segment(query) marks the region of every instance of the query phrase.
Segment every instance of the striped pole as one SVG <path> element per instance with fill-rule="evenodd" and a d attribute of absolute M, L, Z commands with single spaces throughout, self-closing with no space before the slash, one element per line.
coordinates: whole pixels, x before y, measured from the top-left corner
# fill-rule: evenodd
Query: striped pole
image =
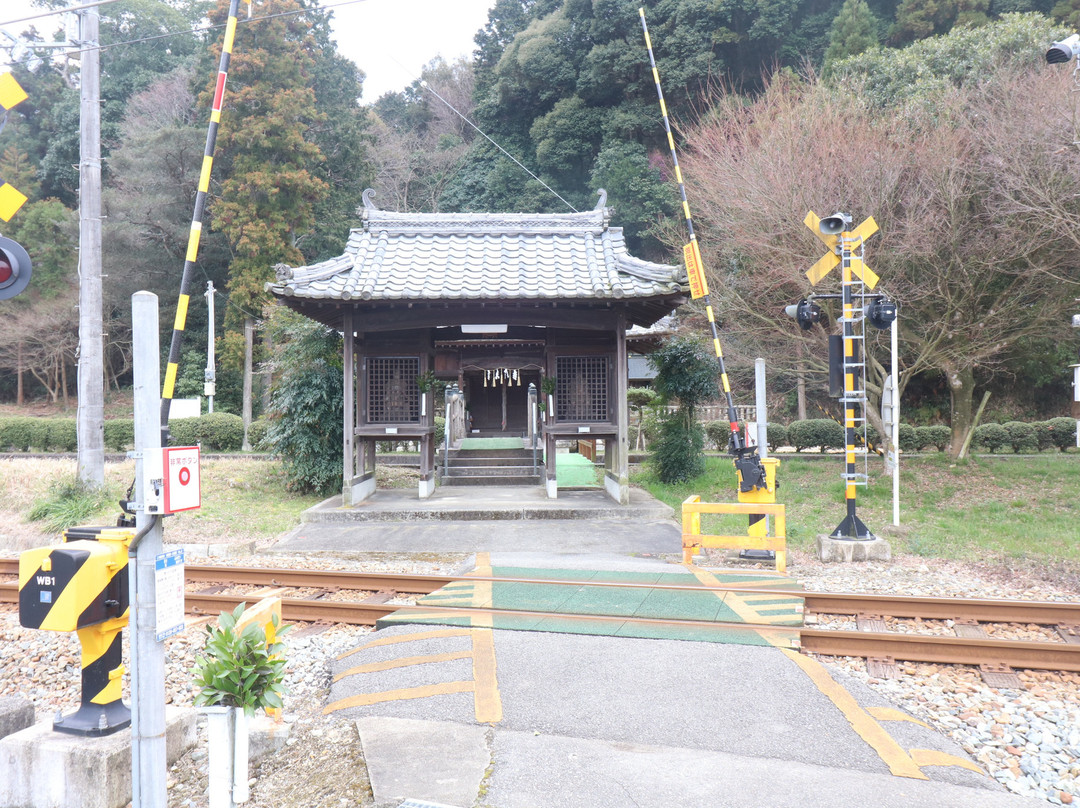
<path fill-rule="evenodd" d="M 167 445 L 169 413 L 174 392 L 186 319 L 190 298 L 190 286 L 201 236 L 203 215 L 208 189 L 228 70 L 236 29 L 239 0 L 231 0 L 207 134 L 203 160 L 183 271 L 169 355 L 162 389 L 161 413 L 162 446 Z"/>
<path fill-rule="evenodd" d="M 865 393 L 860 372 L 861 358 L 857 341 L 863 337 L 855 332 L 855 310 L 852 261 L 861 259 L 861 237 L 846 231 L 839 235 L 838 240 L 841 249 L 844 392 L 843 402 L 845 415 L 845 457 L 846 461 L 845 486 L 846 517 L 829 537 L 835 539 L 853 539 L 868 540 L 876 538 L 856 514 L 856 437 L 855 408 L 857 404 L 865 407 Z M 860 256 L 853 256 L 853 248 L 857 242 L 860 248 Z"/>
<path fill-rule="evenodd" d="M 644 11 L 643 6 L 639 12 L 649 58 L 680 195 L 689 238 L 689 250 L 685 250 L 700 267 L 700 254 L 674 141 Z M 739 430 L 738 422 L 725 365 L 717 327 L 704 273 L 699 275 L 700 293 L 692 296 L 704 298 L 705 309 L 710 327 L 721 380 L 722 389 L 726 399 L 731 437 L 731 446 L 733 453 L 741 455 L 746 449 Z"/>
<path fill-rule="evenodd" d="M 747 446 L 739 430 L 738 422 L 706 279 L 679 163 L 644 11 L 642 6 L 639 11 L 644 36 L 680 195 L 688 233 L 689 242 L 684 248 L 684 256 L 691 288 L 692 299 L 703 298 L 711 333 L 721 381 L 722 390 L 726 399 L 730 431 L 729 454 L 735 457 L 735 466 L 739 476 L 740 493 L 746 493 L 759 489 L 767 489 L 767 478 L 765 469 L 757 455 L 756 447 Z"/>

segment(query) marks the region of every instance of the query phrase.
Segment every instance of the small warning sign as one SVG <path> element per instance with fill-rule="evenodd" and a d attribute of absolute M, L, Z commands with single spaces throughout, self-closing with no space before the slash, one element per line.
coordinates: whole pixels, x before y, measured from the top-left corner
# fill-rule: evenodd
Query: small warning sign
<path fill-rule="evenodd" d="M 164 480 L 164 495 L 163 514 L 200 508 L 201 504 L 200 453 L 199 447 L 168 447 L 163 450 Z"/>
<path fill-rule="evenodd" d="M 685 245 L 683 249 L 692 299 L 696 299 L 708 295 L 708 289 L 700 253 L 696 240 Z"/>

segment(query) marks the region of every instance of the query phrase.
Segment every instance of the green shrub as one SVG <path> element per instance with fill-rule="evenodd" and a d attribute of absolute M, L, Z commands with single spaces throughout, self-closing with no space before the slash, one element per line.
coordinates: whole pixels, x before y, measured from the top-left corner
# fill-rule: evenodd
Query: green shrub
<path fill-rule="evenodd" d="M 788 445 L 788 430 L 785 425 L 777 423 L 767 423 L 767 433 L 768 447 L 770 451 L 774 451 L 780 447 Z"/>
<path fill-rule="evenodd" d="M 668 417 L 661 426 L 660 435 L 652 452 L 652 457 L 659 479 L 666 484 L 675 483 L 693 478 L 703 473 L 705 469 L 704 444 L 704 431 L 698 423 L 677 412 Z"/>
<path fill-rule="evenodd" d="M 241 450 L 243 443 L 243 419 L 235 414 L 215 412 L 201 416 L 197 421 L 197 435 L 203 451 L 235 452 Z"/>
<path fill-rule="evenodd" d="M 1076 445 L 1077 423 L 1075 419 L 1067 417 L 1056 417 L 1048 420 L 1049 430 L 1052 436 L 1052 444 L 1062 451 Z"/>
<path fill-rule="evenodd" d="M 720 421 L 712 421 L 704 426 L 707 444 L 717 450 L 723 452 L 727 451 L 731 433 L 730 425 L 726 422 Z"/>
<path fill-rule="evenodd" d="M 928 447 L 932 447 L 938 451 L 945 451 L 951 440 L 951 428 L 942 424 L 936 424 L 934 425 L 916 427 L 916 441 L 920 450 Z"/>
<path fill-rule="evenodd" d="M 73 452 L 77 450 L 77 428 L 75 419 L 66 418 L 62 419 L 51 419 L 48 423 L 48 450 L 62 452 Z"/>
<path fill-rule="evenodd" d="M 914 452 L 919 450 L 917 432 L 913 425 L 900 422 L 898 430 L 899 449 L 904 452 Z"/>
<path fill-rule="evenodd" d="M 274 417 L 268 436 L 281 460 L 289 490 L 327 495 L 342 488 L 343 438 L 342 340 L 338 333 L 284 309 L 275 309 L 268 323 L 275 347 L 275 364 L 278 369 L 272 391 L 269 412 Z"/>
<path fill-rule="evenodd" d="M 1054 447 L 1054 435 L 1049 421 L 1040 421 L 1032 424 L 1035 430 L 1036 439 L 1039 452 L 1050 449 Z"/>
<path fill-rule="evenodd" d="M 446 425 L 446 419 L 441 416 L 434 416 L 434 424 L 435 430 L 433 438 L 436 450 L 444 446 L 446 434 L 445 423 Z"/>
<path fill-rule="evenodd" d="M 29 447 L 35 449 L 40 452 L 44 452 L 48 450 L 49 446 L 49 423 L 50 419 L 34 417 L 26 418 L 27 424 Z"/>
<path fill-rule="evenodd" d="M 884 441 L 875 427 L 871 423 L 866 423 L 865 434 L 860 428 L 856 430 L 860 440 L 864 434 L 869 448 L 883 448 Z"/>
<path fill-rule="evenodd" d="M 976 427 L 971 440 L 976 446 L 987 449 L 991 453 L 1005 446 L 1009 445 L 1010 441 L 1009 433 L 1002 424 L 988 423 Z"/>
<path fill-rule="evenodd" d="M 1037 432 L 1034 425 L 1025 422 L 1013 421 L 1003 425 L 1009 436 L 1008 443 L 1016 454 L 1038 452 L 1038 441 Z"/>
<path fill-rule="evenodd" d="M 134 445 L 134 421 L 127 419 L 113 419 L 104 421 L 104 437 L 106 447 L 116 452 L 123 452 Z"/>
<path fill-rule="evenodd" d="M 257 451 L 262 452 L 271 451 L 272 447 L 267 440 L 267 436 L 270 425 L 270 419 L 266 417 L 259 417 L 252 421 L 249 427 L 248 433 L 249 443 L 253 451 Z"/>
<path fill-rule="evenodd" d="M 184 418 L 169 420 L 169 443 L 173 446 L 192 446 L 200 444 L 200 418 Z"/>
<path fill-rule="evenodd" d="M 28 423 L 31 419 L 25 417 L 17 416 L 0 419 L 0 449 L 25 452 L 29 450 L 31 443 L 31 425 Z"/>
<path fill-rule="evenodd" d="M 287 692 L 284 683 L 286 661 L 284 644 L 278 641 L 292 626 L 279 626 L 277 615 L 272 616 L 275 640 L 268 645 L 265 631 L 259 622 L 253 622 L 238 631 L 235 624 L 242 619 L 246 604 L 241 604 L 231 613 L 221 613 L 217 625 L 208 625 L 205 644 L 193 667 L 194 683 L 199 689 L 194 698 L 195 706 L 213 706 L 218 705 L 244 708 L 246 715 L 251 716 L 257 708 L 282 708 L 282 694 Z"/>
<path fill-rule="evenodd" d="M 844 427 L 832 419 L 810 419 L 794 422 L 788 426 L 788 442 L 798 451 L 818 446 L 822 453 L 830 449 L 841 449 L 845 447 L 846 443 Z"/>

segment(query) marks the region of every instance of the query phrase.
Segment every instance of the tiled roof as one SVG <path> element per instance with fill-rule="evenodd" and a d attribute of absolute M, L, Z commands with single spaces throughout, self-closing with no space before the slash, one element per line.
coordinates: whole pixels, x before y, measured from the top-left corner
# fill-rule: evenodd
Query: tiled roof
<path fill-rule="evenodd" d="M 608 226 L 609 209 L 602 207 L 587 212 L 567 214 L 463 213 L 439 214 L 399 213 L 375 209 L 366 191 L 362 228 L 352 230 L 343 256 L 305 267 L 277 266 L 277 282 L 266 286 L 276 296 L 320 300 L 382 301 L 411 300 L 615 300 L 677 295 L 689 290 L 683 267 L 646 262 L 628 254 L 621 228 Z"/>

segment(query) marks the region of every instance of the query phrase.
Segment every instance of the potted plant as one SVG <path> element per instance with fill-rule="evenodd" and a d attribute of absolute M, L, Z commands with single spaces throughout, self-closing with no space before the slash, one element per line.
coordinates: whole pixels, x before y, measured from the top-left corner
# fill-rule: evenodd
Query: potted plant
<path fill-rule="evenodd" d="M 435 374 L 431 371 L 427 371 L 417 377 L 417 385 L 421 394 L 421 417 L 426 416 L 426 405 L 427 395 L 434 387 L 436 380 Z"/>
<path fill-rule="evenodd" d="M 540 403 L 541 413 L 549 409 L 553 418 L 555 413 L 553 396 L 556 389 L 556 376 L 545 376 L 541 381 L 541 390 L 544 396 Z"/>
<path fill-rule="evenodd" d="M 279 640 L 292 626 L 280 626 L 276 613 L 271 618 L 270 641 L 262 625 L 256 621 L 244 624 L 243 617 L 246 604 L 241 603 L 232 613 L 222 613 L 216 625 L 208 625 L 204 647 L 193 668 L 194 684 L 199 688 L 193 703 L 206 714 L 208 722 L 211 808 L 229 808 L 248 799 L 248 720 L 258 707 L 280 709 L 284 692 L 285 646 Z"/>

